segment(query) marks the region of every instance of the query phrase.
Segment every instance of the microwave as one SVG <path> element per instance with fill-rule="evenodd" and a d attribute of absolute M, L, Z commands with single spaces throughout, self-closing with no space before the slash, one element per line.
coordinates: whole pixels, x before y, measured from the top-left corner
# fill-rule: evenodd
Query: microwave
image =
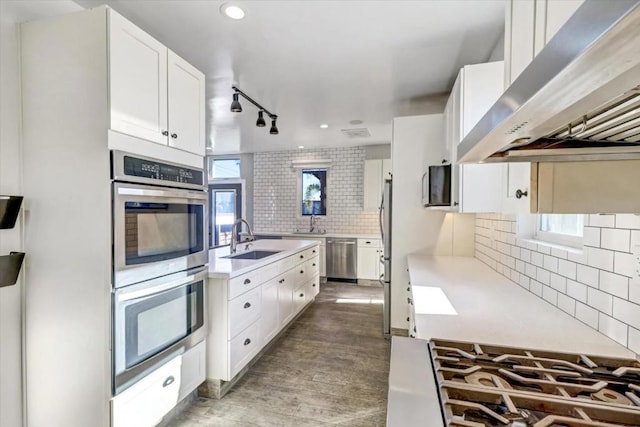
<path fill-rule="evenodd" d="M 422 202 L 425 207 L 447 207 L 451 206 L 452 172 L 452 168 L 451 164 L 429 166 L 427 172 L 423 175 L 422 188 Z"/>

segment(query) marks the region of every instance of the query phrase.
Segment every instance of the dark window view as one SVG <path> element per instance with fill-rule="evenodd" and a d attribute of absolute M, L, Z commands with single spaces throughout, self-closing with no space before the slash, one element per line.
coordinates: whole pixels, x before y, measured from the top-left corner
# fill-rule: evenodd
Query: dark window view
<path fill-rule="evenodd" d="M 304 169 L 302 172 L 302 184 L 301 188 L 302 208 L 302 215 L 326 215 L 326 195 L 327 173 L 327 169 Z"/>

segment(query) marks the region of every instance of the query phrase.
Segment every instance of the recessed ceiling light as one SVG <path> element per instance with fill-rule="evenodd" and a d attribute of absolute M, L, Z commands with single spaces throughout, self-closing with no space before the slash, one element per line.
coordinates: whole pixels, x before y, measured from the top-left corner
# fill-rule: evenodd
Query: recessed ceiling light
<path fill-rule="evenodd" d="M 236 5 L 227 3 L 225 3 L 221 6 L 220 10 L 224 15 L 232 19 L 237 20 L 243 19 L 245 15 L 245 11 Z"/>
<path fill-rule="evenodd" d="M 325 129 L 329 127 L 329 126 L 330 125 L 326 124 L 322 123 L 324 124 L 320 124 L 320 128 Z"/>
<path fill-rule="evenodd" d="M 303 145 L 299 145 L 298 147 L 299 149 L 303 149 L 305 147 Z"/>
<path fill-rule="evenodd" d="M 362 120 L 354 119 L 356 120 L 351 120 L 349 123 L 352 125 L 358 125 L 363 123 L 363 120 Z"/>

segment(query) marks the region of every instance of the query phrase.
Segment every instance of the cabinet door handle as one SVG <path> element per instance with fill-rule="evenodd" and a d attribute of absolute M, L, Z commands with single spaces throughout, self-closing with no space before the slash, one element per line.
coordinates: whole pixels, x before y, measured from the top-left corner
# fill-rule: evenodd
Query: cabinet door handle
<path fill-rule="evenodd" d="M 244 305 L 244 309 L 250 308 L 251 306 L 250 302 L 246 302 Z"/>
<path fill-rule="evenodd" d="M 170 133 L 166 130 L 162 130 L 162 132 L 161 132 L 163 136 L 168 136 L 169 134 Z"/>
<path fill-rule="evenodd" d="M 314 248 L 312 252 L 313 253 L 314 253 L 315 255 L 316 251 Z"/>
<path fill-rule="evenodd" d="M 177 139 L 178 137 L 179 136 L 175 133 L 172 133 L 171 136 L 173 139 Z"/>
<path fill-rule="evenodd" d="M 284 277 L 283 279 L 280 279 L 279 282 L 280 284 L 284 282 L 285 281 Z"/>
<path fill-rule="evenodd" d="M 316 287 L 316 284 L 314 283 L 313 282 L 312 287 Z"/>
<path fill-rule="evenodd" d="M 246 338 L 244 342 L 244 346 L 246 346 L 250 344 L 251 342 L 252 341 L 248 338 Z"/>
<path fill-rule="evenodd" d="M 312 266 L 315 267 L 316 265 L 317 264 L 313 263 Z"/>
<path fill-rule="evenodd" d="M 300 255 L 300 259 L 303 259 L 304 257 L 304 255 Z"/>
<path fill-rule="evenodd" d="M 366 241 L 366 244 L 371 244 L 371 242 L 370 241 Z"/>
<path fill-rule="evenodd" d="M 168 376 L 164 381 L 162 385 L 164 387 L 166 387 L 172 384 L 175 380 L 176 379 L 172 376 Z"/>
<path fill-rule="evenodd" d="M 251 283 L 251 280 L 247 278 L 248 279 L 245 279 L 243 283 L 246 285 Z"/>
<path fill-rule="evenodd" d="M 407 290 L 407 292 L 410 292 L 410 287 L 408 287 Z"/>
<path fill-rule="evenodd" d="M 410 321 L 410 317 L 407 317 L 406 320 L 408 323 Z"/>
<path fill-rule="evenodd" d="M 303 296 L 304 298 L 304 294 L 302 292 L 299 296 L 302 298 Z"/>
<path fill-rule="evenodd" d="M 412 299 L 408 297 L 407 299 L 407 303 L 412 305 Z"/>
<path fill-rule="evenodd" d="M 300 270 L 300 274 L 304 274 L 304 270 Z"/>
<path fill-rule="evenodd" d="M 517 199 L 521 199 L 522 197 L 526 197 L 528 196 L 528 192 L 526 189 L 523 193 L 523 191 L 519 189 L 517 189 L 515 195 Z"/>

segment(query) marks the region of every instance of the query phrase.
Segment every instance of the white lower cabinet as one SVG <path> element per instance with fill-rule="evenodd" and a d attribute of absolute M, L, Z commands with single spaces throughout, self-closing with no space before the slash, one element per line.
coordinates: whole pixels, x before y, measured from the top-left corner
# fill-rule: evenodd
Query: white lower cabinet
<path fill-rule="evenodd" d="M 379 280 L 380 276 L 383 272 L 382 270 L 383 266 L 380 262 L 380 258 L 382 254 L 381 239 L 358 239 L 357 258 L 357 279 L 374 280 Z"/>
<path fill-rule="evenodd" d="M 230 381 L 259 353 L 261 349 L 277 336 L 318 293 L 320 284 L 320 246 L 316 245 L 242 275 L 228 279 L 222 278 L 209 278 L 207 296 L 209 315 L 209 334 L 207 338 L 207 379 L 214 380 Z"/>
<path fill-rule="evenodd" d="M 197 387 L 205 381 L 206 377 L 206 341 L 203 341 L 198 344 L 184 353 L 182 357 L 181 374 L 180 389 L 178 398 L 178 402 L 185 398 L 189 394 L 194 391 Z"/>
<path fill-rule="evenodd" d="M 112 399 L 112 427 L 151 427 L 157 425 L 162 419 L 177 403 L 181 384 L 181 374 L 182 356 L 179 355 Z"/>

